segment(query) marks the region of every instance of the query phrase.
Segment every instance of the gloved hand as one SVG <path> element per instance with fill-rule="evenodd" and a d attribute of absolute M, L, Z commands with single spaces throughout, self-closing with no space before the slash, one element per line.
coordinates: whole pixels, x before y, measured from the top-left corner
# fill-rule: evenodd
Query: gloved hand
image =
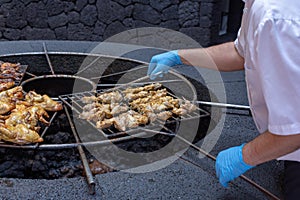
<path fill-rule="evenodd" d="M 224 187 L 228 187 L 228 182 L 232 180 L 246 172 L 248 170 L 254 167 L 245 163 L 243 160 L 242 150 L 245 144 L 240 145 L 242 146 L 238 146 L 227 149 L 219 153 L 216 160 L 216 165 L 215 163 L 217 177 L 218 177 L 220 182 Z"/>
<path fill-rule="evenodd" d="M 176 65 L 181 65 L 182 63 L 180 58 L 178 54 L 178 50 L 173 50 L 175 51 L 171 51 L 153 56 L 150 62 L 148 69 L 147 75 L 149 75 L 151 80 L 154 80 L 157 76 L 162 77 L 163 77 L 164 74 L 168 73 L 169 68 Z"/>

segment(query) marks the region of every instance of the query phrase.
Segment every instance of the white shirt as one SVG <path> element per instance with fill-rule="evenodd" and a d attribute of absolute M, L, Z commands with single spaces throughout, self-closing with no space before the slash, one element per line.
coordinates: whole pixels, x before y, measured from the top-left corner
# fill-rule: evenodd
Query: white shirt
<path fill-rule="evenodd" d="M 300 13 L 300 0 L 291 0 L 287 1 L 279 0 L 245 0 L 245 5 L 241 28 L 235 43 L 236 48 L 239 53 L 245 59 L 245 71 L 249 101 L 255 123 L 260 133 L 264 132 L 268 130 L 273 134 L 284 135 L 300 134 Z M 296 151 L 278 159 L 300 161 L 300 150 Z"/>

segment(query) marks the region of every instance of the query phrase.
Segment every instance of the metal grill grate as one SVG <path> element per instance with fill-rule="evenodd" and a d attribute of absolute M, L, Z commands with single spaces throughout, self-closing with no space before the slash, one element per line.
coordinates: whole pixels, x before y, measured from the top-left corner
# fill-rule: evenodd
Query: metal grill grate
<path fill-rule="evenodd" d="M 2 71 L 1 74 L 0 82 L 5 82 L 6 79 L 13 79 L 15 83 L 15 86 L 21 85 L 19 84 L 21 83 L 26 72 L 28 67 L 27 65 L 18 65 L 19 68 L 16 72 L 20 75 L 16 76 L 12 75 L 14 74 L 2 74 Z"/>
<path fill-rule="evenodd" d="M 89 120 L 85 120 L 107 138 L 111 139 L 128 135 L 133 135 L 138 132 L 139 128 L 147 129 L 152 130 L 157 129 L 157 128 L 166 126 L 173 123 L 177 123 L 181 121 L 185 121 L 189 120 L 198 119 L 210 116 L 209 112 L 197 106 L 196 110 L 185 115 L 183 115 L 179 117 L 175 116 L 174 115 L 167 120 L 165 121 L 157 119 L 156 121 L 146 125 L 140 125 L 140 126 L 136 128 L 132 128 L 125 131 L 120 131 L 112 127 L 101 129 L 97 128 L 95 122 Z M 63 101 L 63 103 L 73 110 L 75 114 L 75 117 L 77 117 L 82 113 L 84 104 L 81 100 L 84 97 L 89 97 L 104 93 L 108 91 L 113 91 L 110 89 L 106 90 L 98 90 L 95 92 L 87 92 L 77 93 L 66 95 L 62 95 L 58 97 Z M 168 91 L 168 95 L 173 97 L 174 98 L 179 99 L 181 98 L 175 96 L 169 92 Z M 122 90 L 118 89 L 116 91 L 122 92 Z"/>
<path fill-rule="evenodd" d="M 17 79 L 15 81 L 15 85 L 20 85 L 27 70 L 28 66 L 29 65 L 20 65 L 19 72 L 20 74 L 21 72 L 21 76 Z"/>

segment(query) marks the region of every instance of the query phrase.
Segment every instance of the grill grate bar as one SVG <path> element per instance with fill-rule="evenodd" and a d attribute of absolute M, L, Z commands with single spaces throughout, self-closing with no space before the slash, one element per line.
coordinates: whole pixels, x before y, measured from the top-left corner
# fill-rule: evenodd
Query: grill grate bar
<path fill-rule="evenodd" d="M 85 173 L 86 177 L 89 187 L 89 193 L 91 194 L 95 194 L 95 181 L 87 160 L 86 155 L 82 147 L 83 146 L 77 146 L 83 166 Z M 80 140 L 78 134 L 72 121 L 68 110 L 66 106 L 64 104 L 64 109 L 68 119 L 71 129 L 77 143 L 80 143 Z"/>
<path fill-rule="evenodd" d="M 131 84 L 134 86 L 141 86 L 146 84 L 161 83 L 169 83 L 184 82 L 183 80 L 177 79 L 170 80 L 172 79 L 168 80 L 164 80 L 157 82 L 159 81 L 150 81 L 135 83 Z M 127 85 L 127 83 L 121 84 L 115 83 L 117 84 L 111 84 L 101 83 L 96 86 L 101 87 L 109 87 L 122 86 Z"/>
<path fill-rule="evenodd" d="M 5 82 L 6 79 L 10 79 L 14 81 L 14 84 L 15 86 L 19 86 L 21 83 L 27 70 L 28 66 L 29 65 L 22 65 L 18 64 L 19 69 L 15 71 L 21 75 L 19 76 L 15 76 L 15 74 L 7 73 L 2 73 L 1 71 L 1 76 L 0 81 L 1 83 L 4 79 Z"/>
<path fill-rule="evenodd" d="M 43 47 L 44 53 L 46 57 L 48 64 L 50 68 L 50 70 L 53 76 L 54 75 L 55 75 L 53 68 L 53 66 L 50 59 L 46 46 L 45 42 L 43 42 Z"/>
<path fill-rule="evenodd" d="M 77 71 L 74 75 L 78 75 L 83 72 L 85 71 L 95 63 L 102 57 L 100 56 L 95 59 L 89 64 L 83 68 Z"/>
<path fill-rule="evenodd" d="M 36 77 L 37 76 L 29 72 L 26 72 L 26 74 L 32 77 Z"/>
<path fill-rule="evenodd" d="M 55 112 L 52 116 L 49 122 L 49 126 L 46 126 L 41 134 L 42 139 L 44 136 L 47 132 L 47 131 L 55 118 L 57 116 L 57 112 Z M 40 144 L 41 143 L 36 143 L 35 146 L 35 148 L 39 146 Z"/>
<path fill-rule="evenodd" d="M 76 118 L 83 111 L 83 107 L 85 104 L 81 102 L 81 98 L 84 97 L 94 96 L 97 94 L 102 93 L 108 91 L 112 91 L 108 89 L 109 90 L 98 90 L 95 92 L 90 92 L 92 91 L 79 93 L 64 95 L 60 96 L 61 100 L 68 106 L 73 110 L 75 111 L 77 115 Z M 184 121 L 197 119 L 205 117 L 207 117 L 211 114 L 209 112 L 203 109 L 198 107 L 197 110 L 187 115 L 185 115 L 178 117 L 173 117 L 170 119 L 166 121 L 158 120 L 155 122 L 141 127 L 148 129 L 153 129 L 169 124 L 179 121 Z M 85 120 L 107 138 L 110 139 L 119 137 L 123 137 L 129 134 L 131 135 L 135 133 L 136 130 L 141 126 L 124 131 L 115 131 L 111 128 L 109 128 L 101 129 L 97 128 L 95 123 L 88 120 Z M 178 97 L 168 92 L 168 95 L 178 99 Z M 114 91 L 122 91 L 120 87 L 118 88 L 114 88 Z"/>
<path fill-rule="evenodd" d="M 22 75 L 20 79 L 16 80 L 15 81 L 15 85 L 20 85 L 23 79 L 28 67 L 28 65 L 20 65 L 20 72 Z"/>
<path fill-rule="evenodd" d="M 79 146 L 83 146 L 87 147 L 94 146 L 104 146 L 109 145 L 112 143 L 123 142 L 131 140 L 135 138 L 142 137 L 144 137 L 148 135 L 149 134 L 143 131 L 144 132 L 140 132 L 133 135 L 130 135 L 118 138 L 108 139 L 96 141 L 92 141 L 76 143 L 55 144 L 42 144 L 37 147 L 34 145 L 25 145 L 21 146 L 17 145 L 12 145 L 5 143 L 1 144 L 0 147 L 7 148 L 20 149 L 35 150 L 33 149 L 46 150 L 52 150 L 67 149 L 76 148 Z"/>

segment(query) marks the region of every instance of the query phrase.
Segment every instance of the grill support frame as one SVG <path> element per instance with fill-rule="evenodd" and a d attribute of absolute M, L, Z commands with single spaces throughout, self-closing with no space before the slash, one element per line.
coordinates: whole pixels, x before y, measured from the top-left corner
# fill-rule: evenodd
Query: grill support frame
<path fill-rule="evenodd" d="M 0 142 L 0 147 L 9 148 L 31 149 L 50 149 L 48 150 L 54 149 L 75 148 L 76 148 L 88 145 L 105 145 L 112 142 L 113 141 L 126 141 L 127 138 L 116 138 L 118 139 L 111 140 L 99 141 L 83 143 L 77 143 L 79 142 L 60 145 L 44 144 L 39 144 L 31 145 L 19 146 L 7 144 L 1 144 Z M 53 55 L 57 54 L 74 55 L 86 55 L 101 56 L 98 54 L 91 54 L 72 52 L 48 52 L 45 43 L 43 43 L 44 48 L 44 52 L 27 52 L 23 53 L 5 54 L 1 55 L 1 57 L 11 56 L 26 55 L 44 55 L 48 58 L 49 58 L 49 54 L 53 54 Z M 27 72 L 25 73 L 28 75 L 34 77 L 35 75 L 31 73 Z M 240 107 L 240 105 L 235 105 L 231 108 L 234 109 L 237 107 Z M 127 59 L 128 60 L 136 61 L 137 60 Z M 51 62 L 49 65 L 51 69 Z M 241 108 L 244 109 L 243 105 Z M 49 59 L 48 63 L 51 60 Z M 52 68 L 51 72 L 54 69 Z M 54 116 L 53 120 L 56 117 Z M 44 135 L 47 132 L 45 131 Z M 226 104 L 225 107 L 227 107 Z M 245 109 L 249 109 L 247 108 L 245 108 Z M 148 63 L 143 63 L 146 64 Z M 210 105 L 213 106 L 215 105 Z"/>

